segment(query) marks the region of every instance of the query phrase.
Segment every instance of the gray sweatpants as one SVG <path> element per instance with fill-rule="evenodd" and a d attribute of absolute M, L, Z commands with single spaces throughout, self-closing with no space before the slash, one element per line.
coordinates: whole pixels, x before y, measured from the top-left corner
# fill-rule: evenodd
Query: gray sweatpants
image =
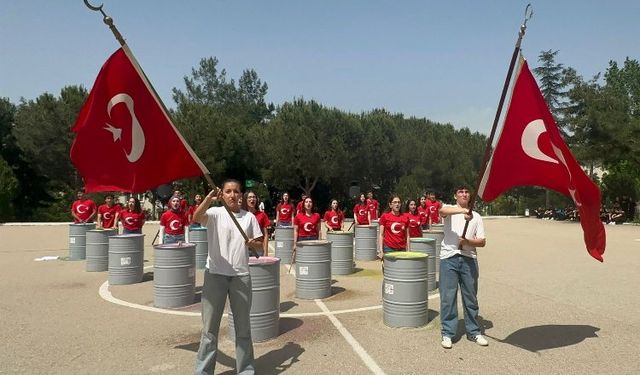
<path fill-rule="evenodd" d="M 250 329 L 250 312 L 252 297 L 251 276 L 228 276 L 210 273 L 206 268 L 202 293 L 202 312 L 203 328 L 200 345 L 197 355 L 195 369 L 195 375 L 213 374 L 216 362 L 218 338 L 218 334 L 227 296 L 229 297 L 230 304 L 234 319 L 236 351 L 236 367 L 238 374 L 254 374 L 254 355 Z"/>

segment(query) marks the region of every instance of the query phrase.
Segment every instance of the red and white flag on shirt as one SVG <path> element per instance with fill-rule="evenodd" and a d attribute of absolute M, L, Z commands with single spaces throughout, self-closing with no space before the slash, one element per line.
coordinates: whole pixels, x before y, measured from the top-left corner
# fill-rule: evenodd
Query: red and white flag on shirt
<path fill-rule="evenodd" d="M 510 103 L 502 131 L 481 181 L 478 194 L 484 201 L 491 201 L 504 192 L 516 186 L 536 185 L 551 189 L 572 198 L 580 214 L 580 221 L 584 234 L 584 239 L 588 253 L 596 259 L 602 262 L 606 243 L 605 229 L 599 218 L 601 201 L 600 190 L 589 178 L 577 162 L 562 138 L 537 84 L 525 60 L 521 59 Z"/>
<path fill-rule="evenodd" d="M 181 178 L 200 176 L 209 172 L 182 137 L 170 119 L 158 97 L 126 44 L 110 56 L 102 68 L 72 130 L 77 134 L 69 156 L 83 178 L 86 192 L 113 191 L 142 192 Z"/>

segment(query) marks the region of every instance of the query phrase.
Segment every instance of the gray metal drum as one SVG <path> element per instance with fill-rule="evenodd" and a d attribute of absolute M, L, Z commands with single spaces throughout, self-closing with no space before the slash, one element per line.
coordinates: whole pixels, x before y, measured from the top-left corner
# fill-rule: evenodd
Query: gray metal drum
<path fill-rule="evenodd" d="M 431 230 L 444 230 L 444 224 L 431 224 L 430 227 Z"/>
<path fill-rule="evenodd" d="M 100 272 L 108 270 L 108 255 L 109 243 L 108 238 L 116 234 L 115 229 L 93 229 L 86 232 L 86 272 Z"/>
<path fill-rule="evenodd" d="M 293 237 L 294 232 L 293 227 L 289 227 L 277 226 L 275 229 L 275 257 L 280 258 L 282 264 L 290 264 L 292 259 L 294 238 Z"/>
<path fill-rule="evenodd" d="M 355 225 L 355 256 L 356 260 L 364 260 L 366 261 L 375 260 L 377 256 L 377 245 L 378 241 L 377 232 L 377 225 Z"/>
<path fill-rule="evenodd" d="M 195 259 L 196 269 L 200 270 L 205 268 L 208 255 L 208 248 L 207 229 L 204 227 L 195 227 L 189 229 L 189 242 L 196 244 L 195 251 Z"/>
<path fill-rule="evenodd" d="M 435 239 L 436 261 L 435 260 L 436 268 L 436 272 L 439 273 L 440 259 L 441 245 L 444 238 L 444 230 L 423 230 L 423 238 L 431 238 Z"/>
<path fill-rule="evenodd" d="M 86 258 L 86 232 L 90 230 L 95 229 L 96 225 L 95 223 L 74 223 L 69 225 L 69 260 L 82 260 Z"/>
<path fill-rule="evenodd" d="M 154 301 L 154 306 L 162 308 L 175 308 L 189 305 L 194 303 L 195 291 L 196 245 L 192 243 L 174 243 L 170 244 L 162 244 L 154 246 L 154 275 L 153 279 Z"/>
<path fill-rule="evenodd" d="M 261 257 L 257 259 L 252 257 L 249 260 L 249 269 L 251 277 L 252 289 L 252 302 L 250 312 L 250 321 L 252 342 L 263 342 L 277 337 L 279 333 L 280 291 L 280 259 L 273 257 Z M 235 329 L 232 311 L 229 313 L 230 329 L 230 336 L 235 338 Z"/>
<path fill-rule="evenodd" d="M 331 242 L 331 273 L 335 275 L 347 275 L 353 273 L 354 269 L 353 264 L 353 243 L 354 235 L 352 232 L 340 231 L 327 232 L 327 240 Z"/>
<path fill-rule="evenodd" d="M 390 327 L 419 327 L 428 323 L 428 303 L 427 280 L 428 266 L 427 261 L 428 255 L 421 253 L 400 251 L 384 254 L 383 308 L 383 318 L 384 324 Z"/>
<path fill-rule="evenodd" d="M 423 253 L 429 255 L 427 260 L 428 266 L 427 289 L 430 292 L 437 288 L 436 273 L 436 259 L 435 240 L 431 238 L 410 238 L 410 246 L 409 251 Z"/>
<path fill-rule="evenodd" d="M 144 247 L 144 234 L 124 234 L 109 237 L 109 264 L 108 262 L 109 273 L 108 280 L 110 285 L 120 285 L 137 283 L 142 281 L 143 277 Z"/>
<path fill-rule="evenodd" d="M 296 260 L 296 297 L 303 299 L 316 299 L 329 297 L 331 294 L 331 242 L 322 240 L 316 241 L 301 241 L 297 242 Z"/>

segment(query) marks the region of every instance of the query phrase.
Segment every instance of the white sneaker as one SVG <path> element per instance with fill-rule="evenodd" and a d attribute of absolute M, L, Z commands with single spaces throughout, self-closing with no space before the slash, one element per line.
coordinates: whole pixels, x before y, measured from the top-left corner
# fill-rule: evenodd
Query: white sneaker
<path fill-rule="evenodd" d="M 470 337 L 469 339 L 477 344 L 481 346 L 488 346 L 488 341 L 481 335 L 477 335 L 474 337 Z"/>
<path fill-rule="evenodd" d="M 443 336 L 442 339 L 441 344 L 443 348 L 447 349 L 451 349 L 452 347 L 452 339 L 449 337 Z"/>

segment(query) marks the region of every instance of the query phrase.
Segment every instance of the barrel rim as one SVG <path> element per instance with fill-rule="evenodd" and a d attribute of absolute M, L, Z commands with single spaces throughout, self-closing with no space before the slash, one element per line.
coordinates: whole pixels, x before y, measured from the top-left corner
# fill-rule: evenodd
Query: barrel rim
<path fill-rule="evenodd" d="M 391 260 L 402 259 L 417 259 L 428 258 L 428 254 L 418 252 L 406 251 L 396 251 L 398 252 L 393 252 L 384 254 L 384 258 L 387 259 Z"/>

